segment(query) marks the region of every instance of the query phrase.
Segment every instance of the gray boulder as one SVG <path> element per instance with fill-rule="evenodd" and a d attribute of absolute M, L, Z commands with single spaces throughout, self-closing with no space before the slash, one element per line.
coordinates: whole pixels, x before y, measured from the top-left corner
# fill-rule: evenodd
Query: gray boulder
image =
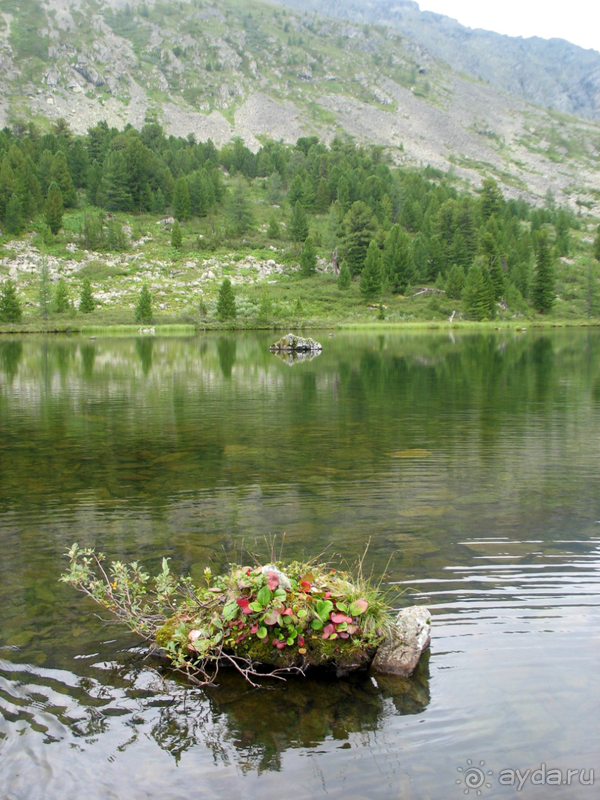
<path fill-rule="evenodd" d="M 392 674 L 404 677 L 410 676 L 416 668 L 422 654 L 430 644 L 431 615 L 428 609 L 422 606 L 413 606 L 400 611 L 396 619 L 395 625 L 388 639 L 380 645 L 371 665 L 372 672 L 382 674 Z"/>
<path fill-rule="evenodd" d="M 288 352 L 310 352 L 322 350 L 322 345 L 311 338 L 305 338 L 297 336 L 289 332 L 277 342 L 270 346 L 270 350 L 275 352 L 279 351 Z"/>

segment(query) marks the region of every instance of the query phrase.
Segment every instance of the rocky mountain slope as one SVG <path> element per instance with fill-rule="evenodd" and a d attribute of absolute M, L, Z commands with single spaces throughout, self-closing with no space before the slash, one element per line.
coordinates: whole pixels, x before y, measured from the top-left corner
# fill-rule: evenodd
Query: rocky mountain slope
<path fill-rule="evenodd" d="M 435 57 L 443 60 L 453 68 L 536 104 L 592 119 L 600 119 L 600 53 L 594 50 L 586 50 L 562 39 L 552 39 L 511 37 L 484 30 L 467 28 L 452 18 L 419 9 L 418 3 L 407 0 L 276 0 L 280 4 L 294 8 L 302 12 L 315 12 L 355 22 L 390 26 L 424 46 Z"/>
<path fill-rule="evenodd" d="M 213 140 L 219 145 L 238 135 L 255 151 L 264 137 L 294 142 L 300 135 L 315 134 L 328 141 L 341 132 L 391 148 L 397 161 L 453 170 L 457 177 L 478 185 L 483 175 L 494 177 L 503 184 L 507 195 L 541 199 L 549 190 L 561 201 L 593 209 L 600 196 L 600 124 L 536 107 L 487 83 L 457 73 L 422 46 L 402 36 L 394 27 L 353 23 L 246 0 L 171 2 L 128 0 L 0 0 L 0 126 L 33 119 L 42 124 L 64 117 L 76 133 L 103 119 L 118 128 L 128 123 L 140 128 L 148 118 L 157 119 L 173 134 Z M 319 7 L 337 13 L 333 3 L 319 3 Z"/>

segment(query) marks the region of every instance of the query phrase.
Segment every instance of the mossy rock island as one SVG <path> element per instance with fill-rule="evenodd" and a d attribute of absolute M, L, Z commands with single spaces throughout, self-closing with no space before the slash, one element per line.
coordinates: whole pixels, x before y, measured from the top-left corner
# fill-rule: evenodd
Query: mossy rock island
<path fill-rule="evenodd" d="M 311 338 L 303 338 L 292 333 L 288 333 L 277 342 L 270 346 L 272 352 L 297 353 L 322 352 L 322 345 Z"/>
<path fill-rule="evenodd" d="M 195 684 L 212 685 L 221 666 L 236 667 L 253 686 L 260 677 L 282 678 L 289 674 L 318 670 L 333 672 L 339 677 L 370 668 L 378 674 L 411 675 L 430 640 L 430 615 L 426 608 L 414 606 L 395 614 L 380 590 L 365 579 L 323 564 L 296 562 L 248 566 L 234 564 L 226 574 L 214 576 L 209 568 L 204 571 L 205 586 L 195 586 L 189 578 L 178 578 L 171 573 L 166 558 L 161 573 L 153 579 L 135 562 L 129 565 L 115 561 L 107 567 L 101 554 L 74 545 L 69 552 L 70 568 L 61 578 L 112 612 L 116 621 L 124 624 L 165 654 L 175 669 L 184 672 Z"/>

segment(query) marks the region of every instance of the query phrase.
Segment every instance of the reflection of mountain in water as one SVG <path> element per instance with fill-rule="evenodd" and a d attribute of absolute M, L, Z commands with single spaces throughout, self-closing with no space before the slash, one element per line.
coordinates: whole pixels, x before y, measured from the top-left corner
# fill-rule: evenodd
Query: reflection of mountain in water
<path fill-rule="evenodd" d="M 219 686 L 208 690 L 190 690 L 173 681 L 169 674 L 162 685 L 158 675 L 129 657 L 126 663 L 101 663 L 92 666 L 90 672 L 99 675 L 79 678 L 65 671 L 41 669 L 0 660 L 0 683 L 8 688 L 0 703 L 0 714 L 6 719 L 18 714 L 22 722 L 38 733 L 52 729 L 52 737 L 42 736 L 39 743 L 70 740 L 72 747 L 94 736 L 96 749 L 103 752 L 103 736 L 111 734 L 110 750 L 114 747 L 114 736 L 121 740 L 118 749 L 122 753 L 142 737 L 149 738 L 178 761 L 183 753 L 198 745 L 207 748 L 215 760 L 224 764 L 236 764 L 245 771 L 279 770 L 281 755 L 290 748 L 311 748 L 333 739 L 344 743 L 352 733 L 376 731 L 392 708 L 400 715 L 421 713 L 429 703 L 428 653 L 411 679 L 377 676 L 376 682 L 365 674 L 342 680 L 309 677 L 268 684 L 263 690 L 251 690 L 241 677 L 231 670 L 219 673 Z M 18 736 L 13 725 L 7 729 L 7 737 Z M 9 688 L 18 686 L 18 696 Z"/>
<path fill-rule="evenodd" d="M 313 350 L 311 351 L 270 351 L 276 356 L 289 366 L 306 361 L 311 361 L 320 356 L 322 351 Z"/>

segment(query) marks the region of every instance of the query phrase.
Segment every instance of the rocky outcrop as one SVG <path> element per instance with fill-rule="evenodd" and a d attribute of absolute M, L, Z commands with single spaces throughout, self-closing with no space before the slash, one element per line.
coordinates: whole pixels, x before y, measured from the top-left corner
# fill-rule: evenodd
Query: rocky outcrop
<path fill-rule="evenodd" d="M 320 352 L 322 349 L 322 345 L 311 338 L 303 338 L 289 332 L 277 342 L 270 346 L 271 352 L 298 352 L 302 353 L 315 352 Z"/>
<path fill-rule="evenodd" d="M 383 674 L 392 674 L 404 677 L 410 676 L 416 668 L 423 652 L 429 647 L 430 641 L 431 616 L 429 610 L 422 606 L 413 606 L 408 608 L 401 610 L 396 619 L 396 624 L 387 640 L 379 647 L 371 665 L 372 672 Z"/>

